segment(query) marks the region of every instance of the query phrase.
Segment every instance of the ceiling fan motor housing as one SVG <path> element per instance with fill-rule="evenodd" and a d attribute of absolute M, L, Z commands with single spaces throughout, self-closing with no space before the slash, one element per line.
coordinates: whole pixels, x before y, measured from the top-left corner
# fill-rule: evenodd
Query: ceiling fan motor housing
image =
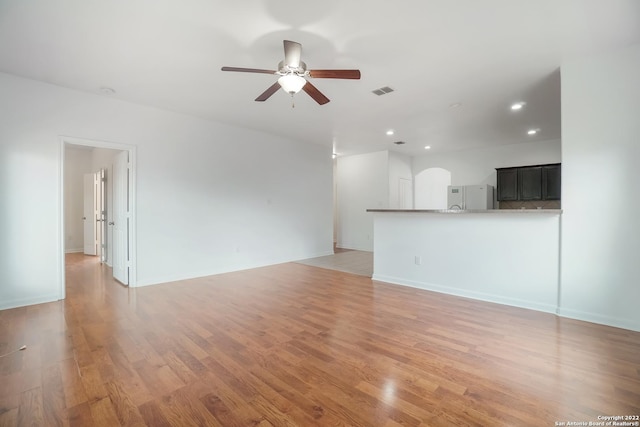
<path fill-rule="evenodd" d="M 285 61 L 280 61 L 278 65 L 278 71 L 275 73 L 279 75 L 295 74 L 301 76 L 307 76 L 308 74 L 307 70 L 306 65 L 303 61 L 300 61 L 298 67 L 292 67 L 284 62 Z"/>

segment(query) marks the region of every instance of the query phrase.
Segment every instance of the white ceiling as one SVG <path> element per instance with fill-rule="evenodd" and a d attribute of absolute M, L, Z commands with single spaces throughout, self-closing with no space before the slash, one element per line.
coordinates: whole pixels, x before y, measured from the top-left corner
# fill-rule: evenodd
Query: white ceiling
<path fill-rule="evenodd" d="M 559 68 L 564 58 L 610 50 L 640 42 L 640 0 L 363 0 L 327 0 L 311 2 L 295 0 L 0 0 L 0 71 L 76 89 L 277 134 L 305 142 L 332 145 L 342 155 L 389 149 L 416 155 L 424 154 L 427 144 L 436 152 L 529 141 L 560 139 L 560 87 Z M 362 80 L 313 79 L 313 84 L 332 101 L 320 107 L 304 91 L 296 95 L 293 109 L 290 96 L 280 90 L 263 104 L 253 100 L 277 80 L 275 75 L 221 72 L 222 66 L 276 69 L 283 56 L 282 39 L 302 42 L 302 58 L 310 69 L 359 68 Z M 383 96 L 373 95 L 372 90 L 387 85 L 396 91 Z M 525 109 L 516 113 L 508 108 L 513 101 L 526 101 Z M 113 96 L 100 93 L 101 86 L 115 89 Z M 525 133 L 530 128 L 541 129 L 533 138 Z M 407 142 L 402 147 L 392 144 L 398 139 Z M 395 129 L 396 135 L 386 136 L 386 130 Z"/>

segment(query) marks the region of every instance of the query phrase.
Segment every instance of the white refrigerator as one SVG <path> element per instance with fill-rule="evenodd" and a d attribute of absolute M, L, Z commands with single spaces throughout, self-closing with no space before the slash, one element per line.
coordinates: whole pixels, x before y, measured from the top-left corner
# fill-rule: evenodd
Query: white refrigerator
<path fill-rule="evenodd" d="M 494 193 L 492 185 L 468 185 L 466 186 L 448 186 L 447 206 L 449 210 L 482 210 L 493 209 L 493 204 Z"/>

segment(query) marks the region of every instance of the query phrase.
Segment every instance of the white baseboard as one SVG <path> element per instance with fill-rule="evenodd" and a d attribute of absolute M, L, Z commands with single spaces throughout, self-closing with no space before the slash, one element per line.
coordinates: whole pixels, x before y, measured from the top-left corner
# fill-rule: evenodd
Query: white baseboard
<path fill-rule="evenodd" d="M 50 295 L 45 295 L 34 297 L 4 301 L 0 302 L 0 310 L 3 310 L 39 304 L 53 302 L 57 301 L 61 299 L 59 295 L 52 295 L 48 294 Z"/>
<path fill-rule="evenodd" d="M 581 311 L 559 307 L 551 304 L 545 304 L 497 295 L 469 291 L 433 284 L 407 280 L 388 276 L 374 274 L 372 280 L 398 285 L 405 286 L 478 300 L 523 308 L 555 314 L 561 317 L 569 318 L 634 331 L 640 332 L 640 324 L 630 319 L 617 318 L 600 314 Z"/>
<path fill-rule="evenodd" d="M 355 245 L 350 245 L 346 244 L 344 245 L 338 244 L 337 243 L 336 248 L 342 249 L 353 250 L 368 252 L 373 252 L 373 248 L 371 247 L 366 247 Z"/>
<path fill-rule="evenodd" d="M 607 316 L 601 314 L 585 312 L 583 311 L 558 307 L 557 314 L 562 317 L 594 323 L 640 332 L 640 324 L 632 320 Z"/>
<path fill-rule="evenodd" d="M 223 267 L 209 270 L 185 274 L 179 274 L 160 277 L 142 279 L 138 278 L 134 287 L 139 287 L 150 286 L 159 284 L 192 279 L 239 271 L 270 266 L 290 262 L 294 262 L 306 259 L 330 255 L 333 255 L 333 250 L 316 253 L 307 255 L 303 258 L 289 259 L 277 259 L 261 262 L 249 264 L 244 263 L 230 264 Z"/>
<path fill-rule="evenodd" d="M 394 277 L 374 274 L 372 280 L 384 282 L 396 285 L 406 286 L 441 293 L 505 305 L 513 306 L 528 309 L 555 314 L 557 307 L 552 304 L 547 304 L 502 296 L 493 294 L 463 290 L 445 286 L 428 283 L 407 280 Z"/>
<path fill-rule="evenodd" d="M 84 250 L 84 248 L 78 248 L 74 249 L 66 249 L 65 252 L 66 254 L 75 253 L 82 253 Z"/>

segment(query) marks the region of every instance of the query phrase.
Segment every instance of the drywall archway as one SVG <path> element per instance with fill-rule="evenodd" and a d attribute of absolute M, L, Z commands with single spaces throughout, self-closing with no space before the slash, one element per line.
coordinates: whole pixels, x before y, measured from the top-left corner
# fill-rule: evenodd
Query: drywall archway
<path fill-rule="evenodd" d="M 414 191 L 415 209 L 447 209 L 447 188 L 451 183 L 451 171 L 441 168 L 428 168 L 415 175 L 414 182 Z"/>

